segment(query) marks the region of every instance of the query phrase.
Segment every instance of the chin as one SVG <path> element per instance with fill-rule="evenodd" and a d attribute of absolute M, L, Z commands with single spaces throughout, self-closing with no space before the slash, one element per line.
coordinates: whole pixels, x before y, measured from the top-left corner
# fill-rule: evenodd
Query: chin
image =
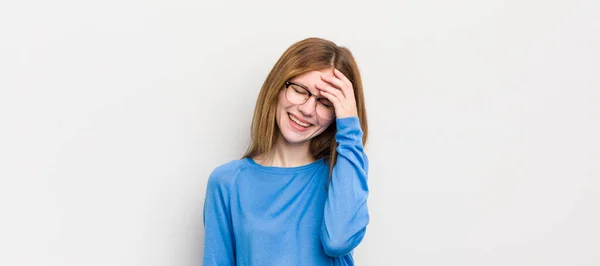
<path fill-rule="evenodd" d="M 296 136 L 289 136 L 291 135 L 284 133 L 286 132 L 281 132 L 281 135 L 285 141 L 286 142 L 290 144 L 294 144 L 297 145 L 305 143 L 310 141 L 310 139 L 303 138 Z"/>

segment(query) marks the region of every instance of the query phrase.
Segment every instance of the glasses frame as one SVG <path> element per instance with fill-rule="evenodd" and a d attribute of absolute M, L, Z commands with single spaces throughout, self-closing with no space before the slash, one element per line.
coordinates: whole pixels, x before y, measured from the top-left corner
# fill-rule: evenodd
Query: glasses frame
<path fill-rule="evenodd" d="M 298 104 L 301 105 L 307 102 L 310 98 L 310 97 L 314 97 L 317 101 L 317 105 L 318 103 L 318 100 L 323 98 L 329 100 L 325 97 L 319 97 L 311 93 L 309 89 L 305 86 L 289 81 L 285 81 L 285 89 L 287 90 L 289 87 L 289 86 L 294 85 L 302 88 L 305 89 L 308 94 L 308 96 L 306 100 L 302 103 Z M 335 118 L 336 117 L 335 112 L 331 118 L 323 118 L 316 110 L 317 106 L 316 104 L 315 106 L 315 113 L 320 117 L 323 119 L 327 120 L 331 120 Z M 288 98 L 287 95 L 287 91 L 283 93 L 285 93 L 286 100 L 287 99 L 291 102 Z"/>

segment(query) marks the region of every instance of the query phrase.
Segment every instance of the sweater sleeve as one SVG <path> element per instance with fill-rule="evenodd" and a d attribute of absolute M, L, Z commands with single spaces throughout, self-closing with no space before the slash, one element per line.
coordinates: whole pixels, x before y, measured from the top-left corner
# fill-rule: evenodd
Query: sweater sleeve
<path fill-rule="evenodd" d="M 365 234 L 366 227 L 369 222 L 369 216 L 367 204 L 368 188 L 367 182 L 368 160 L 363 148 L 362 141 L 363 133 L 361 129 L 358 117 L 337 118 L 337 128 L 336 139 L 338 143 L 337 152 L 337 161 L 332 172 L 332 176 L 324 209 L 324 216 L 321 228 L 321 240 L 326 254 L 332 257 L 339 257 L 349 253 L 361 242 Z"/>
<path fill-rule="evenodd" d="M 235 265 L 235 238 L 233 233 L 229 201 L 229 185 L 231 179 L 226 168 L 221 166 L 214 170 L 209 177 L 206 192 L 203 214 L 203 221 L 205 232 L 203 266 L 214 266 L 212 265 L 224 266 Z"/>

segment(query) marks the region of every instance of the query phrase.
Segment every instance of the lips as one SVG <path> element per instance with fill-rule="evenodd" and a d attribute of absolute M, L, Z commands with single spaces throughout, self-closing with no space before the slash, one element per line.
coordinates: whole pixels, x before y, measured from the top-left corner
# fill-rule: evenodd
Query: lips
<path fill-rule="evenodd" d="M 289 114 L 295 118 L 297 120 L 303 123 L 307 124 L 311 124 L 311 123 L 303 119 L 302 119 L 299 117 L 290 113 Z"/>
<path fill-rule="evenodd" d="M 313 125 L 307 121 L 296 116 L 290 113 L 288 113 L 288 116 L 293 123 L 303 128 L 307 128 Z"/>

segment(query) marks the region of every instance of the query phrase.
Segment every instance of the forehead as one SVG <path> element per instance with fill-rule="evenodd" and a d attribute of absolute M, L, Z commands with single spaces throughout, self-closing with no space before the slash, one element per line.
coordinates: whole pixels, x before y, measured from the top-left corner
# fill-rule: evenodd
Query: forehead
<path fill-rule="evenodd" d="M 329 68 L 328 69 L 309 71 L 311 72 L 304 73 L 292 79 L 296 81 L 304 83 L 302 85 L 308 86 L 309 88 L 314 86 L 315 83 L 321 81 L 321 75 L 326 74 L 333 75 L 333 69 Z"/>

